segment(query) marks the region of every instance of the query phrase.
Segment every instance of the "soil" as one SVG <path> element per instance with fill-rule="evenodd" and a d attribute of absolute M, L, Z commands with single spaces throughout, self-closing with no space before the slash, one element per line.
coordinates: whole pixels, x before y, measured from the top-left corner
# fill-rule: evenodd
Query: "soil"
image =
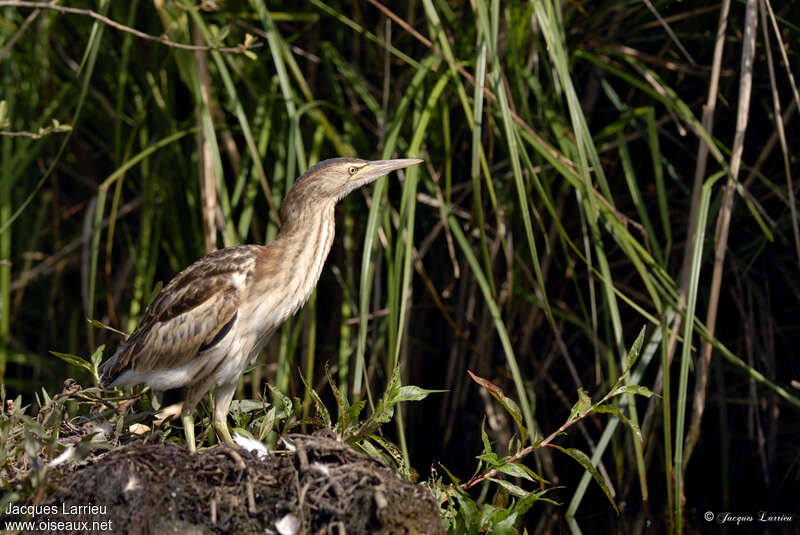
<path fill-rule="evenodd" d="M 445 534 L 437 504 L 429 490 L 401 479 L 381 462 L 356 452 L 331 435 L 287 435 L 284 440 L 291 446 L 283 453 L 274 452 L 260 457 L 241 448 L 229 446 L 217 446 L 192 454 L 185 448 L 172 443 L 148 443 L 147 439 L 135 441 L 92 458 L 87 463 L 50 474 L 49 491 L 38 504 L 56 506 L 57 514 L 39 515 L 35 520 L 49 522 L 49 528 L 37 532 L 53 533 L 206 534 L 220 533 L 243 534 L 255 533 L 294 534 Z M 85 506 L 82 510 L 70 506 Z M 92 511 L 90 505 L 100 506 Z"/>

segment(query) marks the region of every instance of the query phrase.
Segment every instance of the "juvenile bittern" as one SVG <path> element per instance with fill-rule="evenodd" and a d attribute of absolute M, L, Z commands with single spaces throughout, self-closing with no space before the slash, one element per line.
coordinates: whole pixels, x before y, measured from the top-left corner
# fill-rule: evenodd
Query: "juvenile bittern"
<path fill-rule="evenodd" d="M 189 386 L 181 410 L 188 448 L 195 449 L 193 411 L 212 386 L 217 385 L 213 424 L 219 438 L 231 444 L 226 418 L 239 378 L 247 365 L 255 359 L 277 327 L 304 305 L 317 283 L 334 237 L 334 209 L 336 202 L 354 190 L 396 170 L 420 163 L 420 159 L 403 159 L 368 161 L 350 158 L 328 159 L 314 166 L 296 181 L 281 205 L 282 226 L 275 240 L 267 246 L 245 245 L 227 248 L 210 253 L 179 273 L 157 295 L 148 307 L 135 330 L 100 368 L 101 383 L 108 386 L 146 384 L 157 391 Z"/>

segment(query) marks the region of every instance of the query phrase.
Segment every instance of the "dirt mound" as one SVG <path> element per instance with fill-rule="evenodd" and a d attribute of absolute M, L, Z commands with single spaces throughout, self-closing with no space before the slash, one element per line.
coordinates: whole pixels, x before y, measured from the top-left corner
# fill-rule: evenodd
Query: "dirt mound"
<path fill-rule="evenodd" d="M 103 454 L 84 465 L 53 475 L 49 493 L 40 503 L 51 508 L 43 514 L 41 508 L 33 520 L 49 522 L 43 532 L 62 533 L 108 532 L 137 534 L 158 533 L 209 534 L 216 533 L 345 534 L 444 534 L 436 502 L 428 490 L 400 479 L 384 464 L 356 452 L 340 441 L 328 436 L 287 435 L 287 452 L 259 456 L 237 447 L 219 446 L 191 454 L 184 448 L 171 443 L 150 444 L 145 441 L 136 441 Z"/>

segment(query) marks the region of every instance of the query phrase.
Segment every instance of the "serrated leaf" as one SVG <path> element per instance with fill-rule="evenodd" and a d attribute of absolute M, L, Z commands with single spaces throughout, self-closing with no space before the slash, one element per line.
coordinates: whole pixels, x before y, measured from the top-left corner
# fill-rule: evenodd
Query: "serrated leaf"
<path fill-rule="evenodd" d="M 324 425 L 327 429 L 331 427 L 331 419 L 330 414 L 318 394 L 312 389 L 310 389 L 310 394 L 314 401 L 316 407 L 320 415 Z"/>
<path fill-rule="evenodd" d="M 331 419 L 330 414 L 323 402 L 312 386 L 307 384 L 304 376 L 301 375 L 301 379 L 307 391 L 313 400 L 316 407 L 322 419 L 323 423 L 326 428 L 331 428 Z"/>
<path fill-rule="evenodd" d="M 583 452 L 574 448 L 564 448 L 550 443 L 549 446 L 557 449 L 565 453 L 581 464 L 592 476 L 601 488 L 609 500 L 615 512 L 619 515 L 619 510 L 604 480 L 597 470 L 592 464 L 591 459 Z"/>
<path fill-rule="evenodd" d="M 395 366 L 390 377 L 383 397 L 387 402 L 388 404 L 393 405 L 397 402 L 396 398 L 397 398 L 401 384 L 400 383 L 399 367 Z"/>
<path fill-rule="evenodd" d="M 337 404 L 338 416 L 338 422 L 339 432 L 342 433 L 346 427 L 350 425 L 349 413 L 350 404 L 345 394 L 344 396 L 337 386 L 326 367 L 326 373 L 329 385 L 330 386 Z"/>

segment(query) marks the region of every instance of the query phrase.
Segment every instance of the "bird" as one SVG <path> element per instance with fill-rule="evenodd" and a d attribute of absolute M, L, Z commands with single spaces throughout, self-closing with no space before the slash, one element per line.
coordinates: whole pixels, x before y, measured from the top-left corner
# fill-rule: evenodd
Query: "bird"
<path fill-rule="evenodd" d="M 268 245 L 249 244 L 229 247 L 209 253 L 180 272 L 158 292 L 146 309 L 133 332 L 122 342 L 113 355 L 102 363 L 98 371 L 101 386 L 106 388 L 144 384 L 156 391 L 187 387 L 181 413 L 188 448 L 195 452 L 194 412 L 198 403 L 216 385 L 212 423 L 219 440 L 233 444 L 227 424 L 227 414 L 240 378 L 247 366 L 254 361 L 275 330 L 306 303 L 317 284 L 334 239 L 335 224 L 334 209 L 337 202 L 353 191 L 394 171 L 421 163 L 421 159 L 408 158 L 370 161 L 356 158 L 335 158 L 321 161 L 298 178 L 282 202 L 280 212 L 282 224 L 274 240 Z"/>

